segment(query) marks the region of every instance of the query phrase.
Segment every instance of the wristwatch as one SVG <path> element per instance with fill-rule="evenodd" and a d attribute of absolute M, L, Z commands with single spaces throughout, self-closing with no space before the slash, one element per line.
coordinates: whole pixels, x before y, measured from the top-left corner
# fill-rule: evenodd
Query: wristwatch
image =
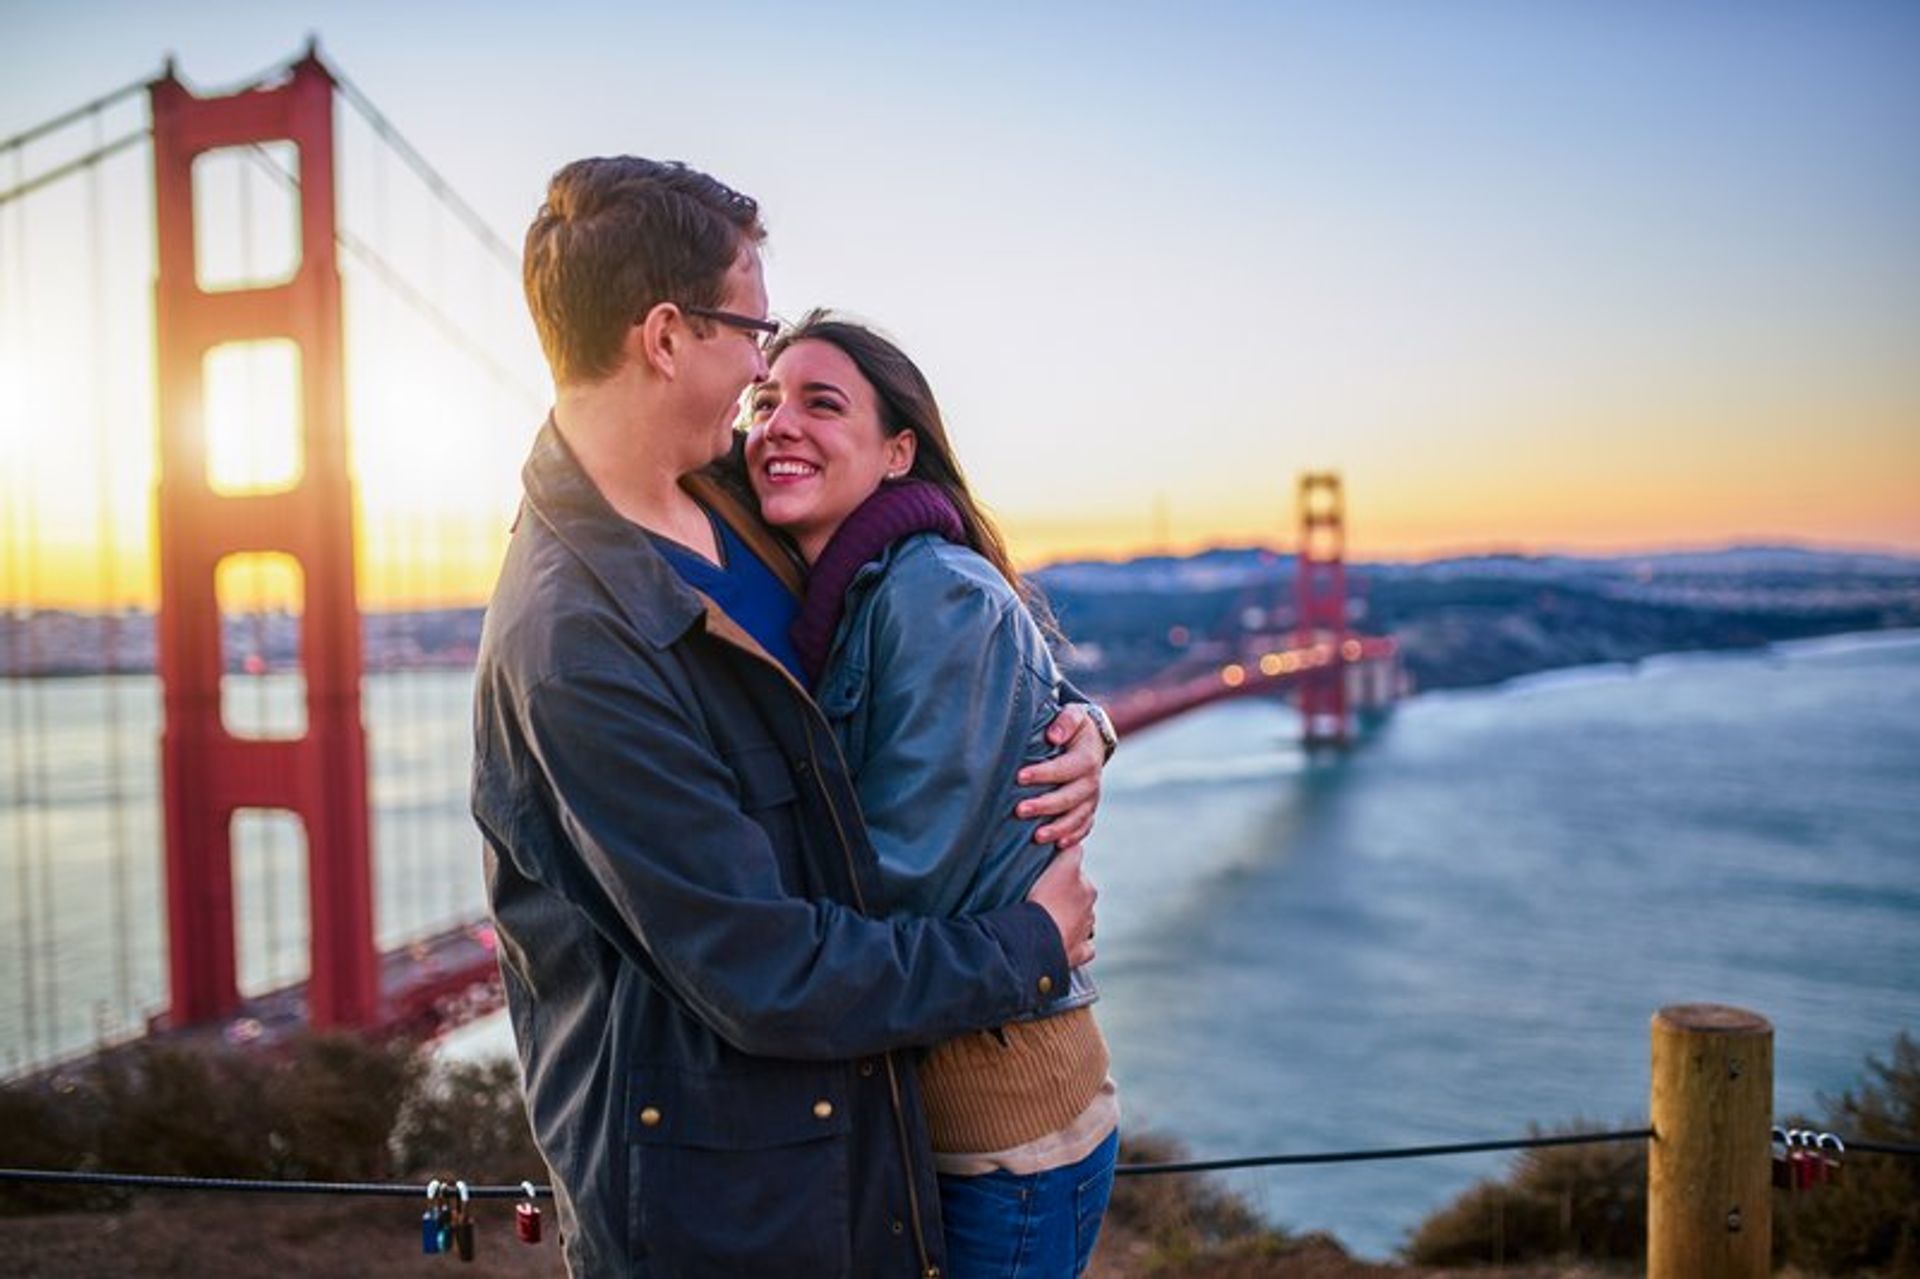
<path fill-rule="evenodd" d="M 1119 739 L 1110 717 L 1105 709 L 1097 703 L 1090 700 L 1081 704 L 1101 737 L 1105 751 L 1104 760 L 1110 760 L 1117 749 Z"/>

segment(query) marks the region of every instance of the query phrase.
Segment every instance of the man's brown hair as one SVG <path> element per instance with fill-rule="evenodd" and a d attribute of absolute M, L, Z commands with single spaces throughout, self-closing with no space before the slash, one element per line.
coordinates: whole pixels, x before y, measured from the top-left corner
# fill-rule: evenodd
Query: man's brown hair
<path fill-rule="evenodd" d="M 526 237 L 522 272 L 529 308 L 556 384 L 600 381 L 615 371 L 627 328 L 661 302 L 715 308 L 722 299 L 725 276 L 745 246 L 765 239 L 756 201 L 681 163 L 621 156 L 580 159 L 556 172 Z"/>

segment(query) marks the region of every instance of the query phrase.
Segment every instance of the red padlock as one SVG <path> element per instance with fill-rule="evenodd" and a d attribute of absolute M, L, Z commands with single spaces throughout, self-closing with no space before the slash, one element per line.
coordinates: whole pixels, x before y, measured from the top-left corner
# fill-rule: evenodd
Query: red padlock
<path fill-rule="evenodd" d="M 527 1201 L 516 1205 L 515 1220 L 516 1235 L 524 1244 L 538 1244 L 542 1236 L 541 1211 L 535 1202 L 536 1194 L 531 1182 L 523 1180 L 522 1185 Z"/>
<path fill-rule="evenodd" d="M 1800 1191 L 1811 1189 L 1824 1181 L 1824 1163 L 1814 1148 L 1816 1135 L 1809 1130 L 1796 1130 L 1789 1131 L 1794 1189 Z"/>

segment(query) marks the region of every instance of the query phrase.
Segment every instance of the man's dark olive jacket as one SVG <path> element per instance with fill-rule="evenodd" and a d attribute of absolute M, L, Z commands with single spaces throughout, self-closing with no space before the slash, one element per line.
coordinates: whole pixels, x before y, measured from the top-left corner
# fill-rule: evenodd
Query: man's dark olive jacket
<path fill-rule="evenodd" d="M 618 515 L 595 489 L 549 420 L 524 467 L 525 501 L 486 620 L 476 678 L 473 810 L 486 840 L 488 886 L 533 1128 L 554 1177 L 568 1265 L 573 1276 L 928 1276 L 942 1268 L 936 1186 L 910 1065 L 892 1050 L 998 1024 L 1038 1007 L 1069 981 L 1064 952 L 1048 914 L 1030 902 L 963 919 L 888 921 L 868 915 L 879 875 L 833 735 L 805 692 L 738 627 L 673 572 L 639 528 Z"/>

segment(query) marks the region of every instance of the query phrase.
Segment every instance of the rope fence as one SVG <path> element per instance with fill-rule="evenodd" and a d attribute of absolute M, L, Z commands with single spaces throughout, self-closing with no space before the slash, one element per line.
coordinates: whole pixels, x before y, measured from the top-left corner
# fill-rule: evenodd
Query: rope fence
<path fill-rule="evenodd" d="M 1266 1155 L 1208 1160 L 1118 1165 L 1115 1176 L 1145 1176 L 1213 1172 L 1257 1168 L 1398 1160 L 1655 1140 L 1653 1127 L 1638 1129 L 1399 1147 Z M 420 1198 L 429 1192 L 429 1183 L 278 1180 L 38 1169 L 0 1168 L 0 1184 L 66 1185 L 195 1192 Z M 551 1198 L 553 1189 L 547 1184 L 519 1183 L 512 1185 L 469 1185 L 468 1192 L 473 1199 L 525 1199 L 530 1184 L 535 1198 Z M 1920 1157 L 1920 1146 L 1842 1137 L 1847 1153 L 1871 1153 L 1911 1158 Z"/>
<path fill-rule="evenodd" d="M 1427 1158 L 1635 1142 L 1646 1142 L 1646 1249 L 1648 1279 L 1764 1279 L 1771 1273 L 1774 1205 L 1780 1193 L 1792 1196 L 1842 1184 L 1843 1163 L 1865 1155 L 1920 1158 L 1920 1145 L 1774 1126 L 1773 1027 L 1764 1017 L 1743 1009 L 1709 1003 L 1663 1007 L 1653 1017 L 1649 1123 L 1636 1128 L 1394 1147 L 1348 1149 L 1119 1165 L 1117 1178 Z M 426 1183 L 255 1179 L 156 1175 L 94 1170 L 0 1168 L 0 1185 L 73 1186 L 228 1194 L 350 1196 L 425 1201 L 420 1221 L 421 1252 L 473 1259 L 476 1243 L 474 1201 L 514 1200 L 513 1229 L 522 1243 L 539 1243 L 544 1229 L 538 1199 L 554 1197 L 553 1187 L 532 1183 L 477 1185 L 440 1176 Z"/>

